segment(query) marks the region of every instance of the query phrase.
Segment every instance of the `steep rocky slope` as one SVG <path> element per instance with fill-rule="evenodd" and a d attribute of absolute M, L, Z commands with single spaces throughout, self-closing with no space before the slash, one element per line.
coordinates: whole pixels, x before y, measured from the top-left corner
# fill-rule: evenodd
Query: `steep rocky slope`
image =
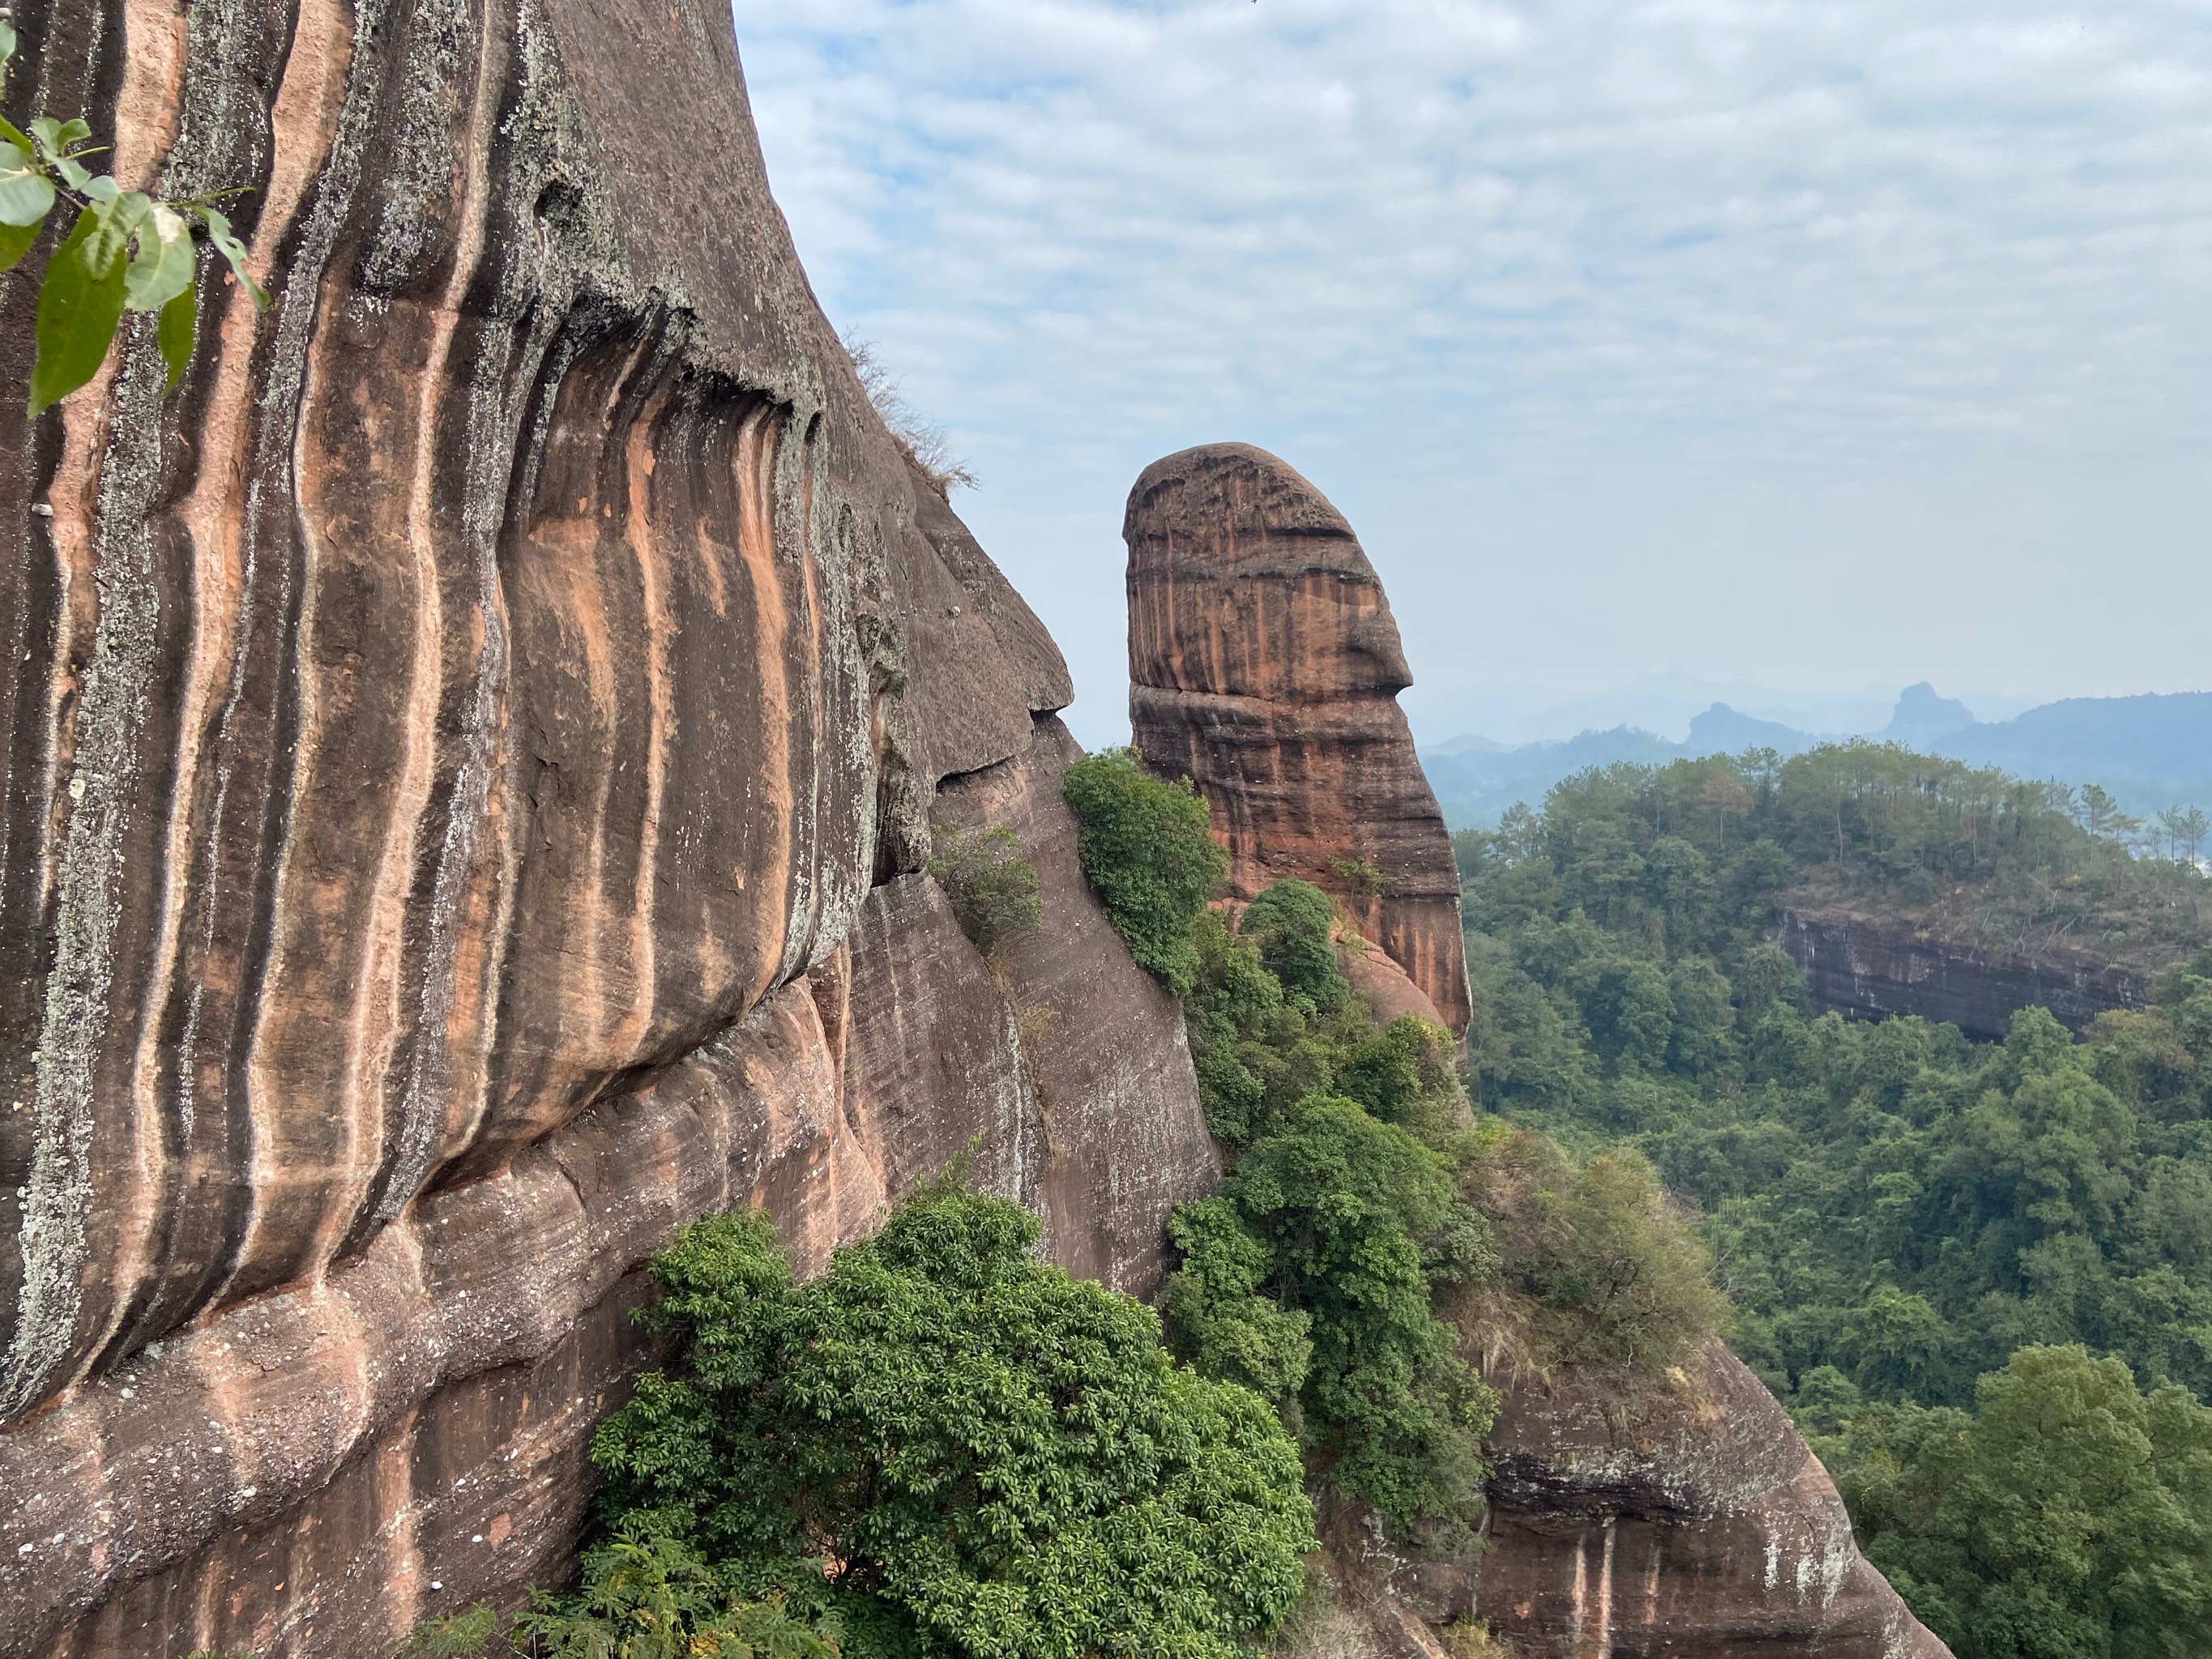
<path fill-rule="evenodd" d="M 1442 817 L 1395 698 L 1412 681 L 1394 621 L 1377 578 L 1348 524 L 1316 487 L 1277 458 L 1248 445 L 1195 447 L 1153 463 L 1132 489 L 1126 516 L 1132 723 L 1136 745 L 1156 770 L 1191 778 L 1209 802 L 1231 855 L 1231 890 L 1242 900 L 1287 877 L 1313 882 L 1338 898 L 1366 937 L 1405 971 L 1455 1032 L 1469 1022 L 1457 873 Z"/>
<path fill-rule="evenodd" d="M 0 472 L 7 821 L 0 848 L 0 1042 L 14 1103 L 0 1125 L 0 1653 L 381 1655 L 422 1615 L 559 1573 L 586 1498 L 583 1437 L 650 1352 L 627 1322 L 642 1259 L 686 1218 L 736 1202 L 766 1202 L 811 1261 L 956 1152 L 1042 1211 L 1064 1261 L 1138 1290 L 1156 1279 L 1165 1211 L 1214 1179 L 1177 1010 L 1130 962 L 1079 883 L 1057 785 L 1067 681 L 1056 647 L 876 419 L 809 292 L 762 173 L 726 8 L 698 0 L 185 8 L 165 0 L 17 7 L 27 55 L 9 112 L 82 108 L 117 135 L 120 175 L 256 186 L 237 214 L 277 295 L 264 318 L 210 281 L 202 351 L 168 403 L 143 339 L 85 393 L 25 428 L 22 305 L 0 337 Z M 1014 827 L 1049 881 L 1057 949 L 988 972 L 923 871 L 936 814 Z"/>
<path fill-rule="evenodd" d="M 1511 1386 L 1490 1444 L 1497 1471 L 1476 1606 L 1495 1630 L 1510 1634 L 1522 1659 L 1578 1659 L 1589 1653 L 1643 1659 L 1671 1653 L 1757 1656 L 1816 1654 L 1843 1659 L 1948 1659 L 1946 1646 L 1924 1628 L 1856 1547 L 1848 1516 L 1832 1481 L 1765 1386 L 1717 1340 L 1709 1340 L 1661 1393 L 1626 1400 L 1585 1384 Z"/>

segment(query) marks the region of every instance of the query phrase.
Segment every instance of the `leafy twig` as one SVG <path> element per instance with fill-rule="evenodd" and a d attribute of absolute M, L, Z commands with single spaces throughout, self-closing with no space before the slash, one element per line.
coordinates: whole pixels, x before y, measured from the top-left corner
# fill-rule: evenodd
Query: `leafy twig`
<path fill-rule="evenodd" d="M 167 372 L 165 391 L 175 388 L 190 361 L 197 331 L 198 240 L 204 238 L 223 257 L 258 309 L 266 309 L 270 297 L 248 269 L 246 250 L 214 202 L 246 191 L 245 186 L 172 200 L 121 188 L 114 177 L 91 173 L 85 159 L 109 153 L 106 146 L 93 146 L 88 122 L 40 115 L 24 131 L 0 117 L 0 273 L 13 270 L 35 245 L 57 206 L 76 210 L 71 228 L 47 258 L 35 313 L 36 353 L 30 380 L 29 412 L 32 417 L 91 380 L 105 360 L 127 311 L 156 313 L 158 343 Z M 11 17 L 0 7 L 0 92 L 18 44 Z"/>

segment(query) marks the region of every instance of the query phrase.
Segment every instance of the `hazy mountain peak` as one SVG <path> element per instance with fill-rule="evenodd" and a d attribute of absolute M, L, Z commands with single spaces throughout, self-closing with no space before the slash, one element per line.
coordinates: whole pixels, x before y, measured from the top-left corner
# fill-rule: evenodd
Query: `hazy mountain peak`
<path fill-rule="evenodd" d="M 1469 753 L 1503 753 L 1508 751 L 1509 745 L 1477 734 L 1467 733 L 1454 738 L 1435 747 L 1431 752 L 1447 757 Z"/>
<path fill-rule="evenodd" d="M 1963 702 L 1940 696 L 1929 682 L 1923 681 L 1902 690 L 1889 724 L 1881 734 L 1883 738 L 1921 747 L 1975 724 L 1975 715 Z"/>
<path fill-rule="evenodd" d="M 1794 754 L 1813 746 L 1821 739 L 1780 722 L 1750 715 L 1717 700 L 1708 709 L 1692 719 L 1686 750 L 1689 754 L 1737 753 L 1747 749 L 1771 748 L 1785 754 Z"/>

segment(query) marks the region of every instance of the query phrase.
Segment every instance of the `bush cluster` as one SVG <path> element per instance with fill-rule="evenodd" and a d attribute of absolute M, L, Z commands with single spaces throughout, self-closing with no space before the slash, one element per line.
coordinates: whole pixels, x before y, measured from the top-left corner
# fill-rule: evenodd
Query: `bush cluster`
<path fill-rule="evenodd" d="M 1207 810 L 1187 779 L 1171 785 L 1152 775 L 1133 750 L 1123 747 L 1085 757 L 1067 768 L 1062 790 L 1079 823 L 1079 857 L 1085 876 L 1136 961 L 1180 994 L 1190 989 L 1199 967 L 1191 930 L 1227 872 L 1226 854 L 1207 835 Z"/>
<path fill-rule="evenodd" d="M 937 880 L 964 933 L 986 957 L 994 957 L 1012 940 L 1034 933 L 1043 919 L 1041 885 L 1036 866 L 1023 856 L 1020 843 L 1012 830 L 1000 826 L 974 834 L 940 826 L 935 828 L 928 872 Z"/>
<path fill-rule="evenodd" d="M 598 1431 L 592 1455 L 608 1480 L 600 1513 L 611 1534 L 673 1541 L 747 1601 L 781 1597 L 785 1616 L 818 1627 L 834 1619 L 846 1656 L 1107 1656 L 1230 1655 L 1278 1624 L 1299 1595 L 1312 1523 L 1295 1449 L 1263 1401 L 1175 1365 L 1163 1350 L 1158 1318 L 1140 1304 L 1037 1261 L 1038 1223 L 1017 1205 L 946 1190 L 910 1200 L 874 1238 L 838 1249 L 822 1279 L 799 1285 L 766 1220 L 750 1213 L 696 1224 L 653 1261 L 663 1293 L 651 1319 L 679 1340 L 678 1363 L 642 1379 L 635 1397 Z"/>
<path fill-rule="evenodd" d="M 533 1608 L 507 1627 L 483 1607 L 423 1626 L 402 1659 L 454 1659 L 495 1651 L 545 1659 L 1228 1659 L 1277 1630 L 1304 1591 L 1304 1555 L 1317 1547 L 1297 1449 L 1263 1398 L 1172 1363 L 1150 1309 L 1038 1261 L 1039 1224 L 1019 1206 L 943 1186 L 927 1189 L 893 1212 L 879 1235 L 835 1251 L 825 1275 L 802 1285 L 765 1218 L 744 1212 L 697 1222 L 652 1260 L 660 1299 L 638 1316 L 672 1340 L 672 1354 L 595 1433 L 591 1456 L 606 1479 L 577 1592 L 535 1595 Z"/>
<path fill-rule="evenodd" d="M 1973 1408 L 1866 1405 L 1849 1380 L 1832 1370 L 1808 1377 L 1800 1390 L 1817 1449 L 1832 1462 L 1869 1557 L 1960 1659 L 2069 1659 L 2082 1654 L 2137 1659 L 2195 1659 L 2212 1624 L 2212 1413 L 2177 1383 L 2141 1390 L 2125 1362 L 2070 1345 L 2025 1346 L 1977 1384 Z"/>
<path fill-rule="evenodd" d="M 1328 895 L 1302 880 L 1276 883 L 1231 919 L 1205 904 L 1220 866 L 1197 798 L 1150 777 L 1128 751 L 1115 751 L 1071 768 L 1068 796 L 1084 830 L 1084 869 L 1139 961 L 1164 973 L 1183 997 L 1204 1111 L 1235 1161 L 1218 1196 L 1182 1208 L 1170 1230 L 1182 1261 L 1164 1295 L 1171 1346 L 1202 1373 L 1237 1382 L 1270 1401 L 1302 1437 L 1315 1476 L 1372 1506 L 1399 1528 L 1433 1538 L 1458 1535 L 1479 1518 L 1486 1471 L 1480 1448 L 1498 1403 L 1467 1356 L 1468 1334 L 1448 1314 L 1496 1300 L 1530 1302 L 1532 1324 L 1552 1363 L 1656 1369 L 1673 1362 L 1719 1313 L 1699 1249 L 1665 1212 L 1647 1170 L 1635 1160 L 1607 1159 L 1578 1173 L 1532 1137 L 1475 1129 L 1449 1034 L 1415 1018 L 1380 1028 L 1340 970 L 1334 940 L 1344 926 Z M 1484 1205 L 1530 1224 L 1504 1242 Z"/>

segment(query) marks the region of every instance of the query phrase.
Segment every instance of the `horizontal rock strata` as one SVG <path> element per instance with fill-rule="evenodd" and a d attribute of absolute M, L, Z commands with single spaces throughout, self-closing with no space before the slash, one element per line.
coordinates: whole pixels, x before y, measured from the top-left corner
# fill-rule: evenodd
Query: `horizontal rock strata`
<path fill-rule="evenodd" d="M 1803 973 L 1815 1008 L 1870 1020 L 1906 1014 L 1957 1025 L 1971 1037 L 2002 1039 L 2014 1012 L 2027 1006 L 2043 1006 L 2078 1034 L 2106 1011 L 2144 1007 L 2151 999 L 2148 977 L 2139 970 L 2061 945 L 2030 954 L 1972 945 L 1917 928 L 1906 919 L 1884 921 L 1842 912 L 1784 908 L 1780 914 L 1778 940 Z"/>
<path fill-rule="evenodd" d="M 1188 775 L 1206 797 L 1231 856 L 1231 891 L 1245 901 L 1286 877 L 1310 881 L 1334 896 L 1364 934 L 1401 967 L 1455 1033 L 1469 1022 L 1457 873 L 1446 830 L 1395 697 L 1412 679 L 1381 585 L 1347 523 L 1315 487 L 1276 457 L 1249 446 L 1222 444 L 1188 450 L 1152 464 L 1133 486 L 1125 519 L 1130 629 L 1131 716 L 1135 744 L 1151 766 L 1167 776 Z"/>

